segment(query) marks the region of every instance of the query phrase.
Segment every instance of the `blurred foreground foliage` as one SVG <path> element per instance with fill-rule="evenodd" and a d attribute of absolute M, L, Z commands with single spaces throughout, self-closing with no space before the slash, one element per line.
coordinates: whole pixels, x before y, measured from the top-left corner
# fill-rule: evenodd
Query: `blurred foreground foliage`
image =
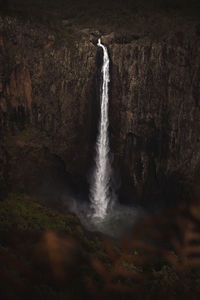
<path fill-rule="evenodd" d="M 200 211 L 199 190 L 197 189 L 196 201 L 187 205 L 183 205 L 169 210 L 160 215 L 150 217 L 136 225 L 129 236 L 124 236 L 122 240 L 115 241 L 96 233 L 90 233 L 85 230 L 75 216 L 70 214 L 62 214 L 56 211 L 40 205 L 28 196 L 23 194 L 10 194 L 8 198 L 0 203 L 0 299 L 7 299 L 116 299 L 198 299 L 200 292 Z"/>

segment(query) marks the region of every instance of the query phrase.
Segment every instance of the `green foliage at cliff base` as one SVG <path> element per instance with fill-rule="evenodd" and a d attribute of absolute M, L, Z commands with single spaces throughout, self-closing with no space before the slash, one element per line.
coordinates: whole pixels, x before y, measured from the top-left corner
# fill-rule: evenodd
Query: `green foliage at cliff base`
<path fill-rule="evenodd" d="M 17 194 L 11 193 L 8 198 L 4 201 L 0 202 L 0 230 L 7 230 L 14 229 L 35 231 L 42 230 L 54 230 L 63 231 L 67 233 L 71 233 L 71 228 L 69 224 L 74 222 L 75 224 L 78 222 L 74 216 L 70 215 L 63 215 L 59 213 L 41 205 L 31 200 L 31 198 L 25 194 Z"/>
<path fill-rule="evenodd" d="M 0 278 L 0 296 L 5 299 L 75 299 L 97 299 L 100 292 L 99 287 L 105 288 L 104 284 L 107 280 L 107 276 L 115 276 L 115 272 L 120 271 L 116 267 L 119 258 L 115 258 L 109 248 L 116 249 L 116 253 L 121 261 L 120 255 L 123 259 L 123 251 L 116 245 L 111 242 L 109 247 L 102 243 L 97 236 L 88 234 L 74 215 L 69 214 L 62 214 L 39 204 L 26 194 L 21 194 L 11 193 L 5 201 L 0 202 L 0 263 L 1 267 Z M 147 281 L 143 279 L 139 283 L 142 289 L 140 294 L 143 298 L 135 294 L 127 296 L 126 294 L 108 297 L 107 299 L 154 299 L 158 292 L 165 293 L 166 289 L 170 295 L 171 299 L 182 299 L 178 296 L 183 295 L 183 291 L 179 289 L 182 283 L 176 270 L 165 261 L 161 261 L 155 265 L 150 264 L 148 268 L 142 265 L 138 266 L 130 262 L 126 262 L 122 260 L 124 271 L 122 272 L 123 278 L 116 278 L 116 284 L 121 284 L 125 286 L 131 282 L 131 278 L 127 274 L 138 272 L 143 276 L 146 272 L 150 274 L 151 278 Z M 194 286 L 197 289 L 199 279 L 192 273 L 184 284 L 186 291 Z M 74 254 L 78 258 L 73 262 L 73 257 L 68 261 L 68 252 L 65 252 L 71 242 L 70 238 L 71 236 L 75 242 Z M 69 270 L 64 269 L 64 275 L 58 270 L 64 267 L 67 261 Z M 88 282 L 94 283 L 98 288 L 94 292 Z M 45 245 L 45 235 L 50 231 L 50 237 Z M 134 256 L 139 257 L 141 252 L 134 250 Z M 45 246 L 49 247 L 50 251 L 44 252 Z M 69 263 L 72 258 L 73 263 L 71 268 Z M 60 260 L 59 253 L 62 255 Z M 53 264 L 50 262 L 53 258 Z M 51 241 L 53 236 L 53 244 Z"/>
<path fill-rule="evenodd" d="M 29 232 L 37 232 L 42 233 L 46 231 L 51 230 L 71 236 L 77 239 L 83 246 L 88 251 L 94 253 L 99 257 L 104 258 L 105 254 L 98 238 L 94 237 L 96 236 L 88 237 L 87 233 L 80 223 L 76 216 L 69 213 L 63 214 L 57 211 L 47 207 L 39 204 L 26 194 L 21 194 L 11 193 L 6 200 L 0 202 L 0 231 L 6 231 L 8 232 L 13 230 Z"/>

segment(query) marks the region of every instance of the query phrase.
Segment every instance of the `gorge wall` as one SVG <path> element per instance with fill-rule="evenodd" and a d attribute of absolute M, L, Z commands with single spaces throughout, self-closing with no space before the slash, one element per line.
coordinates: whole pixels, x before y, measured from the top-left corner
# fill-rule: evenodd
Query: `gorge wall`
<path fill-rule="evenodd" d="M 62 179 L 66 186 L 66 175 L 70 175 L 68 180 L 73 177 L 78 182 L 85 176 L 92 147 L 90 146 L 95 126 L 95 100 L 96 48 L 92 43 L 88 43 L 84 39 L 73 41 L 69 40 L 63 41 L 55 36 L 55 32 L 50 31 L 44 26 L 25 22 L 11 18 L 0 18 L 0 57 L 1 61 L 0 86 L 1 98 L 0 102 L 1 160 L 1 172 L 0 176 L 1 190 L 15 189 L 35 191 L 38 186 L 49 191 L 56 183 L 59 191 Z"/>
<path fill-rule="evenodd" d="M 191 32 L 187 33 L 179 32 L 173 32 L 159 41 L 153 41 L 147 38 L 137 39 L 133 37 L 131 41 L 123 43 L 123 40 L 105 36 L 105 42 L 108 40 L 112 63 L 112 88 L 111 117 L 113 149 L 115 149 L 115 162 L 120 168 L 122 186 L 130 186 L 123 190 L 130 193 L 129 188 L 133 189 L 131 193 L 149 202 L 152 197 L 154 204 L 161 199 L 172 202 L 185 195 L 189 183 L 198 178 L 198 166 L 200 158 L 199 148 L 200 144 L 200 105 L 199 101 L 200 93 L 200 37 L 195 34 L 195 27 L 191 27 Z M 125 192 L 124 197 L 128 196 Z"/>
<path fill-rule="evenodd" d="M 0 133 L 1 137 L 0 154 L 1 169 L 0 174 L 1 191 L 16 189 L 32 192 L 41 187 L 41 190 L 50 190 L 56 185 L 61 191 L 66 184 L 66 180 L 85 185 L 92 161 L 98 114 L 98 88 L 97 75 L 98 51 L 95 43 L 100 33 L 87 29 L 77 31 L 77 38 L 72 41 L 58 38 L 54 32 L 44 27 L 10 18 L 0 18 L 0 62 L 2 67 L 0 74 Z M 190 182 L 198 173 L 200 137 L 200 105 L 199 101 L 200 89 L 200 37 L 192 24 L 190 33 L 172 32 L 160 40 L 154 41 L 147 36 L 124 34 L 103 34 L 102 40 L 108 47 L 112 64 L 111 69 L 110 122 L 111 144 L 116 183 L 122 201 L 128 199 L 132 201 L 140 200 L 148 201 L 163 198 L 173 201 L 183 190 L 186 181 Z"/>

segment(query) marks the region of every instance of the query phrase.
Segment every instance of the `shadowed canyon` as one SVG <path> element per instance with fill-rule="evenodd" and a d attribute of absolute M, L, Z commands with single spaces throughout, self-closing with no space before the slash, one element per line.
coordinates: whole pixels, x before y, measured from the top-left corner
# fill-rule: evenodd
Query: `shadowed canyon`
<path fill-rule="evenodd" d="M 160 298 L 165 294 L 165 299 L 189 299 L 190 293 L 180 287 L 184 281 L 191 287 L 193 278 L 200 278 L 199 270 L 191 271 L 183 258 L 186 254 L 181 254 L 171 235 L 182 230 L 187 219 L 186 237 L 191 238 L 192 222 L 196 222 L 195 234 L 199 233 L 199 209 L 200 153 L 200 25 L 197 1 L 192 1 L 190 7 L 187 1 L 141 1 L 127 0 L 116 4 L 112 1 L 63 1 L 37 2 L 20 0 L 20 5 L 14 0 L 1 3 L 0 26 L 0 222 L 0 261 L 7 257 L 11 267 L 21 274 L 13 277 L 3 269 L 1 277 L 7 287 L 0 295 L 5 299 L 121 299 L 155 299 L 160 280 L 169 287 L 169 295 L 160 287 Z M 145 282 L 144 294 L 139 293 L 134 284 L 142 272 L 141 282 Z M 182 281 L 180 262 L 175 261 L 175 256 L 183 260 L 188 272 Z M 17 267 L 17 259 L 12 261 L 12 253 L 23 258 L 24 268 Z M 38 277 L 40 266 L 45 274 L 41 289 Z M 159 262 L 150 262 L 150 255 L 157 255 L 158 251 L 161 258 Z M 15 297 L 8 287 L 13 280 L 17 293 Z M 127 247 L 118 243 L 123 235 L 127 235 Z M 151 282 L 144 278 L 148 272 L 157 276 Z M 145 293 L 153 281 L 155 286 L 148 298 Z M 106 283 L 99 296 L 97 291 L 102 281 Z M 81 293 L 75 292 L 76 276 Z M 24 251 L 16 246 L 24 239 Z M 195 285 L 194 298 L 199 293 L 200 287 Z M 154 242 L 154 230 L 158 229 L 157 236 L 159 241 Z M 64 287 L 71 275 L 72 286 Z M 116 266 L 121 263 L 125 268 L 122 273 Z M 200 238 L 195 235 L 194 245 L 198 245 Z M 112 284 L 116 283 L 120 285 L 115 292 Z M 177 241 L 186 241 L 181 233 Z M 134 256 L 128 264 L 130 253 Z M 129 281 L 134 283 L 129 291 Z M 186 298 L 180 293 L 181 288 L 185 293 Z M 161 254 L 156 247 L 164 249 Z M 146 253 L 149 260 L 146 268 Z M 27 289 L 24 278 L 27 274 Z M 147 226 L 153 230 L 147 233 Z M 14 280 L 20 276 L 20 283 Z M 106 275 L 106 267 L 111 271 Z M 31 244 L 35 250 L 29 250 Z"/>
<path fill-rule="evenodd" d="M 192 180 L 199 164 L 199 102 L 199 37 L 196 33 L 194 23 L 190 32 L 172 32 L 158 41 L 153 41 L 146 36 L 137 36 L 117 33 L 103 34 L 97 31 L 93 32 L 88 29 L 79 30 L 79 40 L 71 42 L 58 40 L 55 34 L 43 26 L 39 27 L 13 18 L 1 18 L 1 134 L 1 191 L 14 187 L 22 191 L 41 192 L 48 184 L 49 190 L 65 182 L 64 175 L 75 183 L 79 182 L 86 191 L 94 148 L 99 112 L 98 97 L 99 93 L 98 74 L 98 66 L 101 62 L 101 53 L 96 45 L 98 36 L 102 36 L 102 40 L 108 47 L 111 61 L 110 118 L 110 131 L 111 149 L 116 176 L 116 184 L 123 201 L 144 201 L 153 196 L 157 202 L 160 197 L 168 197 L 168 192 L 173 191 L 169 198 L 180 192 L 185 185 L 184 178 Z M 51 174 L 56 178 L 51 183 Z"/>

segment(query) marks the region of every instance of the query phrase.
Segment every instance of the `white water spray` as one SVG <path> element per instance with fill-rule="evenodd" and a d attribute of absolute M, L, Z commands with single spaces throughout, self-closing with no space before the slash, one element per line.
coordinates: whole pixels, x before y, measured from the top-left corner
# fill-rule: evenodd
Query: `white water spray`
<path fill-rule="evenodd" d="M 107 48 L 101 44 L 100 38 L 97 45 L 103 49 L 103 58 L 102 75 L 101 98 L 101 107 L 100 120 L 98 129 L 98 133 L 96 145 L 96 155 L 95 160 L 96 166 L 94 174 L 93 183 L 91 189 L 91 198 L 92 208 L 94 212 L 95 217 L 103 218 L 106 216 L 108 207 L 110 200 L 110 190 L 111 167 L 109 157 L 109 137 L 108 133 L 109 119 L 108 115 L 109 101 L 108 87 L 110 79 L 109 74 L 109 58 Z"/>

